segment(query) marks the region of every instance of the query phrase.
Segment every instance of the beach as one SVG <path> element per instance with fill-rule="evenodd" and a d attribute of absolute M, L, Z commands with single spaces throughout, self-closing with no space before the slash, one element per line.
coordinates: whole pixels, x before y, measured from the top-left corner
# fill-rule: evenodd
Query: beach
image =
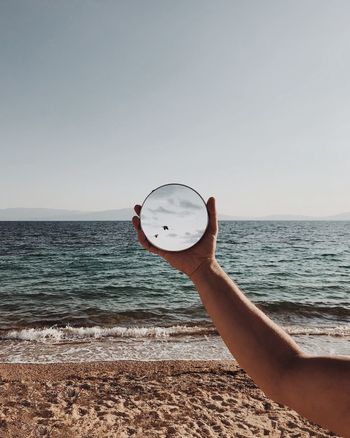
<path fill-rule="evenodd" d="M 108 362 L 37 364 L 0 364 L 0 437 L 82 437 L 86 438 L 167 437 L 320 437 L 336 436 L 301 417 L 295 412 L 268 399 L 237 364 L 233 361 L 120 361 Z"/>

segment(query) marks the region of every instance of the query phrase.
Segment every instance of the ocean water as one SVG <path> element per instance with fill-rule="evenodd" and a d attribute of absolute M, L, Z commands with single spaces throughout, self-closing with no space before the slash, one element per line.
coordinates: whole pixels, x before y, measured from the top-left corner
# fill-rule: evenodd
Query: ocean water
<path fill-rule="evenodd" d="M 139 247 L 131 222 L 0 222 L 0 362 L 53 362 L 102 360 L 221 359 L 232 357 L 216 332 L 201 303 L 195 288 L 186 276 L 176 271 L 160 258 Z M 350 222 L 294 222 L 222 221 L 219 225 L 217 257 L 224 269 L 238 284 L 250 299 L 290 333 L 306 352 L 320 354 L 350 354 Z"/>

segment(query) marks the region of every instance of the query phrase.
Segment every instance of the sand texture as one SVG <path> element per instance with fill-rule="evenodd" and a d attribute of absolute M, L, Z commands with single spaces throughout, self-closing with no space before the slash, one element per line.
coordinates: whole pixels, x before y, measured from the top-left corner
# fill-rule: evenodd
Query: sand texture
<path fill-rule="evenodd" d="M 334 435 L 309 422 L 293 411 L 268 400 L 240 368 L 233 362 L 215 362 L 166 361 L 162 362 L 115 362 L 80 364 L 19 365 L 0 364 L 0 437 L 36 437 L 124 438 L 129 437 L 145 438 L 150 437 L 292 437 L 329 437 Z"/>

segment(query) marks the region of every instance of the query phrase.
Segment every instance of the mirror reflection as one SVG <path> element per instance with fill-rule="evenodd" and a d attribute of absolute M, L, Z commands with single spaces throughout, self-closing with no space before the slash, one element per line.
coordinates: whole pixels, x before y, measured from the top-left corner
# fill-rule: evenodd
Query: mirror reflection
<path fill-rule="evenodd" d="M 206 205 L 202 197 L 193 189 L 186 185 L 173 183 L 161 186 L 151 192 L 146 198 L 142 206 L 140 216 L 141 227 L 150 243 L 161 249 L 169 251 L 180 251 L 188 249 L 197 243 L 203 235 L 208 225 L 208 214 Z"/>

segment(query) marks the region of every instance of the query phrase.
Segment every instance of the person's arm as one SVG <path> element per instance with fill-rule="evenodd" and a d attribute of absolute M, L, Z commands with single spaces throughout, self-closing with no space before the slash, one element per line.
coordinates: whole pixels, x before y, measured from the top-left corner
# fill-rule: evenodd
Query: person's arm
<path fill-rule="evenodd" d="M 304 355 L 295 342 L 284 331 L 248 300 L 238 287 L 225 273 L 215 260 L 201 266 L 191 277 L 214 324 L 232 354 L 261 389 L 272 399 L 280 403 L 287 405 L 311 420 L 339 434 L 350 436 L 350 358 L 312 357 Z"/>
<path fill-rule="evenodd" d="M 177 253 L 166 252 L 153 247 L 147 240 L 140 227 L 139 217 L 135 216 L 132 221 L 138 234 L 139 241 L 146 249 L 163 257 L 173 266 L 186 274 L 193 282 L 210 317 L 227 346 L 238 362 L 270 398 L 278 402 L 289 406 L 309 419 L 346 437 L 350 437 L 350 358 L 313 357 L 305 355 L 291 337 L 287 334 L 252 303 L 248 299 L 218 264 L 215 257 L 216 240 L 218 228 L 214 197 L 210 198 L 207 204 L 209 215 L 209 227 L 203 239 L 191 249 Z M 134 209 L 138 215 L 141 208 L 138 204 Z"/>

